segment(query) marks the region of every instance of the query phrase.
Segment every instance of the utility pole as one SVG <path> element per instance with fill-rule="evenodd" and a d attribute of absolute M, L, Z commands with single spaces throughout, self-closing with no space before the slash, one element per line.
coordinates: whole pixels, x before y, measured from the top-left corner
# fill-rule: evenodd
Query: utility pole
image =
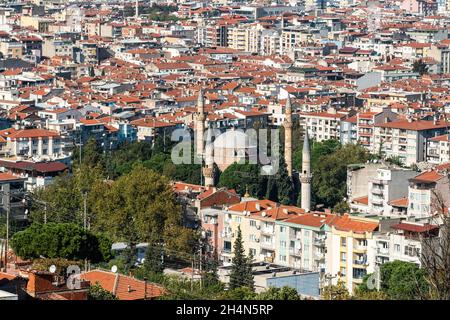
<path fill-rule="evenodd" d="M 200 280 L 200 287 L 202 290 L 203 286 L 203 281 L 202 264 L 202 246 L 200 246 L 200 255 L 199 264 Z"/>
<path fill-rule="evenodd" d="M 84 200 L 84 218 L 83 220 L 84 230 L 87 231 L 87 194 L 86 190 L 83 194 Z M 85 271 L 86 273 L 88 269 L 88 265 L 87 258 L 85 258 Z"/>
<path fill-rule="evenodd" d="M 194 256 L 192 260 L 192 265 L 191 280 L 191 292 L 193 291 L 193 287 L 194 273 L 194 266 L 195 254 L 194 252 Z"/>
<path fill-rule="evenodd" d="M 9 223 L 11 206 L 10 205 L 10 191 L 6 192 L 7 197 L 6 220 L 6 232 L 5 247 L 4 258 L 5 263 L 4 268 L 5 272 L 7 272 L 8 254 L 8 249 L 9 243 L 8 245 L 9 235 Z"/>

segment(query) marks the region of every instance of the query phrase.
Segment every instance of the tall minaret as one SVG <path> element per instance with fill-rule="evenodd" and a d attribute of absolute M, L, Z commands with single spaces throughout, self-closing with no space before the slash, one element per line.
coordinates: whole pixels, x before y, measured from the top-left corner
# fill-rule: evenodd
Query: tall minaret
<path fill-rule="evenodd" d="M 136 2 L 135 5 L 135 19 L 137 20 L 139 17 L 139 0 L 134 1 Z"/>
<path fill-rule="evenodd" d="M 205 186 L 208 187 L 214 186 L 214 147 L 212 139 L 211 129 L 208 129 L 207 133 L 207 137 L 205 149 L 205 165 L 203 168 L 203 173 Z"/>
<path fill-rule="evenodd" d="M 312 179 L 310 163 L 310 150 L 308 134 L 306 127 L 305 130 L 305 136 L 303 145 L 302 156 L 302 172 L 300 176 L 301 186 L 301 208 L 308 212 L 310 211 L 311 197 L 311 179 Z"/>
<path fill-rule="evenodd" d="M 205 119 L 204 108 L 204 103 L 203 90 L 201 89 L 199 93 L 197 104 L 197 112 L 196 116 L 195 127 L 197 138 L 196 154 L 199 155 L 203 155 L 204 147 L 204 123 Z"/>
<path fill-rule="evenodd" d="M 285 161 L 287 165 L 287 169 L 289 177 L 292 177 L 292 108 L 290 99 L 289 95 L 288 95 L 285 108 L 285 118 L 283 126 L 284 126 L 285 130 L 285 148 L 284 153 Z"/>

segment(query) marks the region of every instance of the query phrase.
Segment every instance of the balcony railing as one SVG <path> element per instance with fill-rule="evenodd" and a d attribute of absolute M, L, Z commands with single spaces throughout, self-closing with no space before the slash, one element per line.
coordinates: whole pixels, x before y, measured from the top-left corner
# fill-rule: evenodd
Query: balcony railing
<path fill-rule="evenodd" d="M 377 254 L 388 255 L 389 255 L 389 249 L 387 248 L 377 248 Z"/>
<path fill-rule="evenodd" d="M 303 251 L 299 248 L 290 248 L 289 251 L 290 255 L 300 256 L 302 252 Z"/>

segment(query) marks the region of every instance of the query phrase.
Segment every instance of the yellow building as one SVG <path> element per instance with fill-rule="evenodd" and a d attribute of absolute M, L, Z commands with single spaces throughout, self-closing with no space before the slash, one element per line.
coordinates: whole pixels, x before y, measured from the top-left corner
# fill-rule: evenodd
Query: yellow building
<path fill-rule="evenodd" d="M 327 249 L 326 258 L 326 274 L 331 279 L 331 283 L 336 284 L 339 279 L 344 282 L 350 293 L 361 283 L 365 275 L 374 271 L 374 266 L 367 262 L 373 261 L 375 252 L 374 247 L 373 232 L 378 230 L 378 220 L 366 218 L 345 215 L 336 217 L 330 224 L 330 228 L 327 232 L 326 245 Z M 325 286 L 330 283 L 324 283 Z"/>

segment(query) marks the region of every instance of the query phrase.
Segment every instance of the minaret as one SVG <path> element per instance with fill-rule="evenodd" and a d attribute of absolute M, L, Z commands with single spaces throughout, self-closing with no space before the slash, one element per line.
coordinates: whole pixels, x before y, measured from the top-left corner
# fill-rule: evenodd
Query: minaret
<path fill-rule="evenodd" d="M 204 181 L 206 187 L 210 187 L 214 186 L 214 147 L 212 139 L 211 129 L 208 129 L 206 144 L 205 149 L 205 167 L 203 167 L 203 171 Z"/>
<path fill-rule="evenodd" d="M 135 9 L 135 19 L 138 20 L 139 16 L 139 0 L 136 0 Z"/>
<path fill-rule="evenodd" d="M 308 134 L 306 127 L 305 130 L 305 136 L 303 145 L 302 156 L 302 172 L 300 176 L 301 186 L 301 208 L 308 212 L 310 211 L 311 197 L 311 179 L 312 179 L 310 163 L 310 150 Z"/>
<path fill-rule="evenodd" d="M 197 138 L 196 154 L 199 155 L 203 155 L 204 147 L 204 123 L 205 119 L 204 108 L 204 103 L 203 90 L 201 89 L 199 93 L 197 104 L 197 112 L 196 116 L 195 127 Z"/>
<path fill-rule="evenodd" d="M 288 95 L 285 108 L 285 119 L 283 125 L 285 129 L 285 146 L 284 155 L 288 173 L 289 177 L 292 177 L 292 110 L 291 103 L 289 95 Z"/>

